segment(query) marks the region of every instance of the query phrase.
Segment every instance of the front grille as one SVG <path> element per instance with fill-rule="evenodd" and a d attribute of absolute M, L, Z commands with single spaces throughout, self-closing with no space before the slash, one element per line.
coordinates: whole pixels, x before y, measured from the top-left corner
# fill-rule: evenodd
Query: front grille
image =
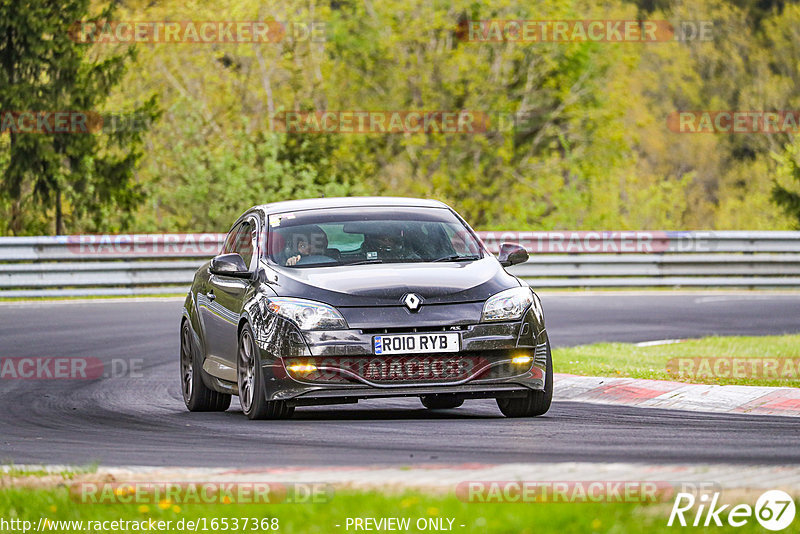
<path fill-rule="evenodd" d="M 457 383 L 469 378 L 480 379 L 493 379 L 517 376 L 529 369 L 507 363 L 497 364 L 500 360 L 508 360 L 511 356 L 510 351 L 488 351 L 486 352 L 462 352 L 451 356 L 441 355 L 416 355 L 329 357 L 293 358 L 286 361 L 287 369 L 296 364 L 316 366 L 317 370 L 311 372 L 291 373 L 292 377 L 305 382 L 331 384 L 364 383 L 359 378 L 378 385 L 445 383 Z"/>

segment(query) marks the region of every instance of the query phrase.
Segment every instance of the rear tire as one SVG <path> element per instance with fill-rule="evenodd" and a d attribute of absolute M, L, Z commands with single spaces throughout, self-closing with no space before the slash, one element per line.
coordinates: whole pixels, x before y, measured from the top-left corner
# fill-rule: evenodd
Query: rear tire
<path fill-rule="evenodd" d="M 538 391 L 531 391 L 527 393 L 525 397 L 517 398 L 500 398 L 496 399 L 500 411 L 507 417 L 531 417 L 543 415 L 548 411 L 551 405 L 553 390 L 553 367 L 549 341 L 547 343 L 547 360 L 545 378 L 545 389 Z"/>
<path fill-rule="evenodd" d="M 420 399 L 425 408 L 434 410 L 443 409 L 451 409 L 459 407 L 463 404 L 464 400 L 454 396 L 444 396 L 441 395 L 437 396 L 421 396 Z"/>
<path fill-rule="evenodd" d="M 250 324 L 244 324 L 239 335 L 239 340 L 237 362 L 237 374 L 240 403 L 245 414 L 250 420 L 277 419 L 286 419 L 292 416 L 295 408 L 287 405 L 285 401 L 267 401 L 264 384 L 263 373 L 258 356 L 258 349 L 254 341 L 254 337 Z"/>
<path fill-rule="evenodd" d="M 221 393 L 211 389 L 203 382 L 201 363 L 192 341 L 192 334 L 188 320 L 183 322 L 181 329 L 181 341 L 180 354 L 182 394 L 185 404 L 190 412 L 201 412 L 224 411 L 231 405 L 231 395 Z"/>

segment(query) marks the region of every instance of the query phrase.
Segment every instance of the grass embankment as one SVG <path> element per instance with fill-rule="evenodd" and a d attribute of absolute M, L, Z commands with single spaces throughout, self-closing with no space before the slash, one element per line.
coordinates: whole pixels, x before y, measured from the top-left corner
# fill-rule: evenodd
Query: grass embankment
<path fill-rule="evenodd" d="M 800 387 L 800 335 L 777 336 L 747 337 L 710 337 L 682 341 L 678 343 L 649 346 L 641 346 L 625 343 L 603 343 L 555 349 L 553 355 L 555 372 L 592 376 L 627 377 L 725 385 L 747 385 Z"/>
<path fill-rule="evenodd" d="M 115 527 L 112 523 L 91 524 L 86 522 L 135 521 L 163 521 L 169 532 L 231 532 L 237 517 L 239 522 L 237 532 L 270 532 L 275 525 L 281 533 L 306 533 L 365 532 L 348 525 L 347 518 L 408 518 L 410 529 L 401 531 L 418 532 L 417 523 L 429 525 L 428 520 L 441 520 L 442 530 L 469 533 L 556 533 L 560 534 L 613 533 L 649 533 L 682 531 L 701 532 L 722 532 L 735 531 L 741 534 L 763 530 L 752 517 L 744 527 L 734 529 L 730 527 L 692 528 L 668 527 L 667 522 L 672 504 L 599 503 L 464 503 L 453 495 L 435 496 L 414 492 L 393 495 L 379 492 L 337 492 L 328 502 L 319 504 L 225 504 L 203 505 L 164 502 L 153 504 L 87 504 L 77 502 L 66 487 L 44 489 L 0 489 L 0 520 L 16 519 L 30 521 L 29 527 L 35 532 L 41 517 L 47 526 L 43 531 L 58 532 L 141 532 L 136 528 L 109 530 L 92 530 L 93 524 L 103 529 Z M 80 525 L 63 525 L 60 521 L 83 521 Z M 248 528 L 242 528 L 242 522 L 247 518 Z M 425 532 L 437 531 L 426 527 Z"/>

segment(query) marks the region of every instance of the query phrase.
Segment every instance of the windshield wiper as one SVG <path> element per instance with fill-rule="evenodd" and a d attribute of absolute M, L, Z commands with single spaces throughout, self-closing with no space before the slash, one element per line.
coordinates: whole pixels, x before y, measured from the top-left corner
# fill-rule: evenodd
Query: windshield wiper
<path fill-rule="evenodd" d="M 480 257 L 476 255 L 469 256 L 451 255 L 432 260 L 432 262 L 453 262 L 468 261 L 472 261 L 480 259 Z"/>
<path fill-rule="evenodd" d="M 378 264 L 383 263 L 383 260 L 379 259 L 372 259 L 368 260 L 363 260 L 352 262 L 342 264 L 347 266 L 351 265 L 357 265 L 374 264 Z"/>

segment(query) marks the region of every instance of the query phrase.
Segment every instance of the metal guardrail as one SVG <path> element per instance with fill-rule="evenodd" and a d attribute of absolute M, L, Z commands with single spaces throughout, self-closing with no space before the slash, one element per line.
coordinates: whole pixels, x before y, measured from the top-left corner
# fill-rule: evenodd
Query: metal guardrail
<path fill-rule="evenodd" d="M 758 287 L 800 287 L 800 232 L 727 232 L 478 232 L 490 251 L 497 253 L 501 242 L 510 241 L 521 243 L 532 255 L 528 262 L 508 269 L 536 287 L 562 288 L 575 287 L 679 287 L 687 286 Z M 220 250 L 225 234 L 149 234 L 145 235 L 92 235 L 45 237 L 0 237 L 0 297 L 20 297 L 172 294 L 185 292 L 197 267 Z"/>

